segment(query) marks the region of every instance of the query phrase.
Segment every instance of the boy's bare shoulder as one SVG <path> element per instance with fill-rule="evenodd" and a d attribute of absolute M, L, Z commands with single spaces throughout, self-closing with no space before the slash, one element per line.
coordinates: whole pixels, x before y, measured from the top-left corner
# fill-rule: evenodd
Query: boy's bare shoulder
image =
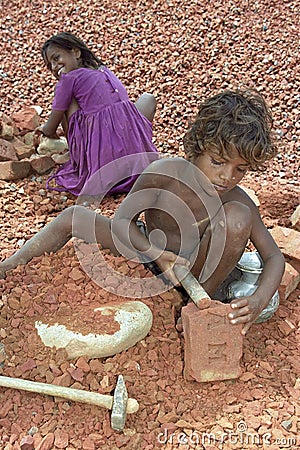
<path fill-rule="evenodd" d="M 189 164 L 189 162 L 185 159 L 181 157 L 168 157 L 164 158 L 161 158 L 153 162 L 145 169 L 144 173 L 152 173 L 157 174 L 159 173 L 165 175 L 173 175 L 177 172 L 176 171 L 181 169 Z"/>
<path fill-rule="evenodd" d="M 241 187 L 239 186 L 237 186 L 229 192 L 229 196 L 230 196 L 229 200 L 235 200 L 245 204 L 250 207 L 253 208 L 257 209 L 257 207 L 255 203 L 251 198 L 247 192 Z"/>

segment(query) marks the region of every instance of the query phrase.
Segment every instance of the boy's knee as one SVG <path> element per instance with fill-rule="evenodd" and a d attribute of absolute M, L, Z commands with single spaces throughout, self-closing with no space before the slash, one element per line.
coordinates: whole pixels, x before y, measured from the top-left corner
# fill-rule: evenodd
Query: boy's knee
<path fill-rule="evenodd" d="M 250 208 L 246 205 L 236 201 L 232 201 L 223 205 L 226 219 L 226 226 L 228 232 L 232 232 L 236 235 L 241 234 L 241 235 L 250 234 L 252 223 L 252 216 Z"/>
<path fill-rule="evenodd" d="M 75 216 L 75 211 L 79 211 L 76 209 L 81 207 L 75 206 L 70 206 L 61 212 L 58 218 L 60 222 L 60 226 L 69 232 L 71 229 L 72 231 L 72 226 Z"/>

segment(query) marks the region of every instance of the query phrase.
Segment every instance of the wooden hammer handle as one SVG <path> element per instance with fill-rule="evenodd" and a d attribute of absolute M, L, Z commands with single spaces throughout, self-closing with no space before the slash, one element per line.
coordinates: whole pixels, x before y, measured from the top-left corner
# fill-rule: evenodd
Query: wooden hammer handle
<path fill-rule="evenodd" d="M 197 280 L 192 274 L 187 267 L 183 265 L 175 264 L 173 270 L 176 276 L 192 300 L 196 305 L 200 309 L 204 309 L 210 306 L 211 300 L 207 293 Z"/>
<path fill-rule="evenodd" d="M 91 404 L 110 409 L 112 409 L 113 403 L 113 396 L 96 393 L 83 390 L 59 386 L 15 378 L 0 376 L 0 386 L 10 388 L 18 389 L 52 396 L 66 398 L 64 399 L 75 401 Z M 139 408 L 139 404 L 135 399 L 129 398 L 127 402 L 126 413 L 135 413 Z"/>

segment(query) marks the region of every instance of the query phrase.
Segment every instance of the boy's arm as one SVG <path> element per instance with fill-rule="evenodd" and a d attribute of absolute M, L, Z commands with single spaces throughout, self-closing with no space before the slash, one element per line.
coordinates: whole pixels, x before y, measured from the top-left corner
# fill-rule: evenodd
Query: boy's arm
<path fill-rule="evenodd" d="M 245 323 L 244 334 L 247 331 L 263 309 L 267 306 L 279 286 L 284 270 L 285 261 L 283 255 L 269 232 L 263 223 L 258 210 L 255 205 L 251 205 L 252 218 L 252 230 L 250 239 L 261 256 L 264 263 L 264 268 L 259 280 L 259 285 L 255 292 L 250 296 L 234 300 L 231 304 L 233 311 L 229 316 L 232 323 Z"/>
<path fill-rule="evenodd" d="M 136 222 L 141 213 L 149 209 L 155 209 L 158 197 L 162 189 L 166 189 L 165 183 L 167 182 L 166 177 L 153 173 L 153 167 L 156 167 L 157 162 L 151 164 L 151 170 L 147 173 L 147 169 L 142 173 L 127 196 L 117 210 L 112 221 L 111 231 L 114 242 L 119 252 L 129 259 L 136 258 L 138 252 L 143 253 L 149 259 L 158 263 L 162 271 L 168 270 L 167 276 L 173 284 L 178 284 L 178 280 L 172 270 L 175 261 L 179 264 L 187 264 L 186 260 L 169 251 L 165 251 L 152 243 L 148 239 L 136 224 Z"/>

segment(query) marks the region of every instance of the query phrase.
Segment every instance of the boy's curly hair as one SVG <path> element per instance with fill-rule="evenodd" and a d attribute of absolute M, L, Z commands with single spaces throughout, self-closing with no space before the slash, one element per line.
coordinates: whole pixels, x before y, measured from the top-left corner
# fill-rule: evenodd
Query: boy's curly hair
<path fill-rule="evenodd" d="M 48 68 L 51 70 L 46 54 L 47 50 L 51 45 L 55 45 L 65 50 L 70 51 L 74 48 L 77 48 L 81 50 L 81 55 L 82 63 L 83 67 L 97 69 L 104 64 L 86 45 L 83 41 L 71 33 L 67 32 L 62 32 L 52 36 L 43 45 L 41 50 L 42 56 Z"/>
<path fill-rule="evenodd" d="M 205 100 L 200 106 L 197 116 L 184 136 L 183 140 L 185 153 L 188 159 L 193 159 L 207 150 L 212 148 L 217 149 L 221 157 L 230 156 L 231 150 L 236 149 L 241 157 L 247 161 L 252 170 L 256 170 L 263 169 L 263 163 L 277 155 L 277 149 L 273 143 L 271 130 L 273 122 L 272 116 L 268 107 L 264 100 L 258 92 L 254 90 L 247 89 L 245 90 L 226 90 Z"/>

